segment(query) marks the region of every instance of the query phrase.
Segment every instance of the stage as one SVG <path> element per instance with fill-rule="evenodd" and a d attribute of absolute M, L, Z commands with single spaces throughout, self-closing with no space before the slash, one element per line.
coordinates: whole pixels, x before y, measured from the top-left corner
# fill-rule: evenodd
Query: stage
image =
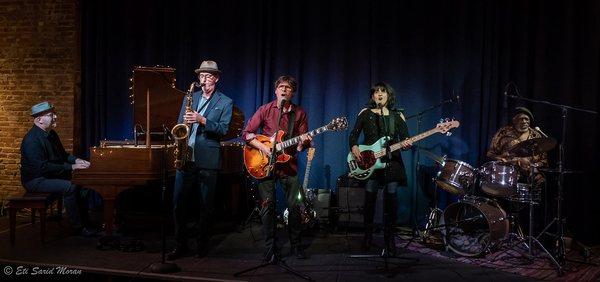
<path fill-rule="evenodd" d="M 263 250 L 259 223 L 238 232 L 236 223 L 224 221 L 216 225 L 215 233 L 210 242 L 211 249 L 206 257 L 199 259 L 190 256 L 175 261 L 180 268 L 180 272 L 169 274 L 157 274 L 149 272 L 149 265 L 160 260 L 160 236 L 158 227 L 138 229 L 121 236 L 122 245 L 105 246 L 106 250 L 98 250 L 98 238 L 87 238 L 67 235 L 66 221 L 60 226 L 55 222 L 48 222 L 47 242 L 43 245 L 39 239 L 39 224 L 31 225 L 26 217 L 18 217 L 16 246 L 10 246 L 7 219 L 3 217 L 0 221 L 0 262 L 4 271 L 3 278 L 18 278 L 16 270 L 21 269 L 21 277 L 45 280 L 60 279 L 96 281 L 142 281 L 165 280 L 190 281 L 300 281 L 301 279 L 272 265 L 235 278 L 234 273 L 260 264 Z M 499 270 L 488 258 L 478 259 L 487 261 L 487 265 L 472 259 L 444 257 L 444 252 L 413 243 L 406 249 L 401 249 L 400 257 L 415 260 L 389 259 L 389 271 L 381 270 L 384 265 L 383 259 L 354 259 L 347 256 L 354 254 L 363 254 L 359 248 L 362 235 L 359 230 L 324 230 L 314 231 L 304 237 L 309 259 L 299 260 L 289 256 L 289 243 L 283 244 L 282 255 L 288 265 L 318 281 L 373 281 L 386 280 L 433 281 L 437 280 L 454 281 L 522 281 L 537 280 L 530 277 L 543 272 L 548 275 L 543 279 L 556 279 L 555 272 L 549 264 L 536 269 L 529 268 L 529 272 L 514 274 L 516 267 Z M 575 278 L 580 280 L 590 274 L 590 267 L 583 267 L 577 272 L 569 272 L 565 278 Z M 382 245 L 382 235 L 375 236 L 375 244 Z M 540 263 L 545 264 L 547 260 L 541 258 L 536 260 L 535 267 Z M 398 246 L 402 247 L 404 241 L 398 239 Z M 168 245 L 170 250 L 172 239 L 169 235 Z M 287 241 L 284 231 L 279 236 Z M 376 254 L 378 249 L 374 249 L 369 253 Z M 24 269 L 30 270 L 27 274 L 22 273 Z M 52 274 L 41 273 L 42 269 Z M 118 250 L 124 247 L 129 249 Z"/>

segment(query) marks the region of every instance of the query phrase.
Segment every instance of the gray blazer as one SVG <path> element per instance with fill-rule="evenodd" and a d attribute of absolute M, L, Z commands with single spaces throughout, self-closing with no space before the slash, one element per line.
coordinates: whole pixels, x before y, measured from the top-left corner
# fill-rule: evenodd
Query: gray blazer
<path fill-rule="evenodd" d="M 218 91 L 215 91 L 203 115 L 207 120 L 204 126 L 199 124 L 196 134 L 196 138 L 194 146 L 194 160 L 197 167 L 207 169 L 221 169 L 220 141 L 222 136 L 226 134 L 232 116 L 233 102 L 229 97 Z M 192 109 L 197 109 L 199 103 L 201 99 L 201 91 L 193 92 L 193 102 Z M 182 123 L 185 112 L 186 101 L 184 98 L 177 123 Z"/>

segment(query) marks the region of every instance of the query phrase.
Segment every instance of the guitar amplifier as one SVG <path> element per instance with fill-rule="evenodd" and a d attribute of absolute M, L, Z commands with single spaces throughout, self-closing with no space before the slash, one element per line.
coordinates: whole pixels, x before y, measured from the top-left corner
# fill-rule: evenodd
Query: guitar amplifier
<path fill-rule="evenodd" d="M 364 204 L 365 198 L 364 181 L 360 181 L 346 176 L 341 176 L 338 180 L 338 187 L 335 199 L 336 206 L 331 208 L 335 213 L 335 221 L 340 225 L 345 225 L 353 227 L 362 227 L 364 219 Z M 383 190 L 380 189 L 377 196 L 375 209 L 374 220 L 374 224 L 382 224 L 383 212 L 382 214 L 383 202 Z"/>
<path fill-rule="evenodd" d="M 319 222 L 323 223 L 327 223 L 331 222 L 330 218 L 330 214 L 331 200 L 331 190 L 327 189 L 315 189 L 317 193 L 315 200 L 313 203 L 313 207 L 316 213 Z"/>

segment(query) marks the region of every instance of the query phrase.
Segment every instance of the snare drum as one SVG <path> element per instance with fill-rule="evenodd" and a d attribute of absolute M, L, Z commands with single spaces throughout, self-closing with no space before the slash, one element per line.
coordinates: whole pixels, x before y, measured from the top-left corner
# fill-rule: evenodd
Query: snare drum
<path fill-rule="evenodd" d="M 475 182 L 475 168 L 463 161 L 451 159 L 446 159 L 437 175 L 435 181 L 438 186 L 439 187 L 453 194 L 459 194 L 461 195 L 468 194 L 468 188 Z"/>
<path fill-rule="evenodd" d="M 508 198 L 509 201 L 521 203 L 526 203 L 539 204 L 541 201 L 541 187 L 534 187 L 532 188 L 530 184 L 518 183 L 517 185 L 516 194 Z"/>
<path fill-rule="evenodd" d="M 515 195 L 517 192 L 517 183 L 519 175 L 517 169 L 512 165 L 497 161 L 486 162 L 479 170 L 481 190 L 488 195 L 500 197 L 509 197 Z"/>

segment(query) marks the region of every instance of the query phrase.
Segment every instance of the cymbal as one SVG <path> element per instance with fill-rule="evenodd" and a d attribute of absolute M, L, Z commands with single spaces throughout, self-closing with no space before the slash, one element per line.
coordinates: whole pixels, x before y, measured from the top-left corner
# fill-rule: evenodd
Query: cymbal
<path fill-rule="evenodd" d="M 556 146 L 556 139 L 549 137 L 541 138 L 535 138 L 526 140 L 515 145 L 508 149 L 508 153 L 512 156 L 523 157 L 528 157 L 546 152 L 552 149 Z"/>

